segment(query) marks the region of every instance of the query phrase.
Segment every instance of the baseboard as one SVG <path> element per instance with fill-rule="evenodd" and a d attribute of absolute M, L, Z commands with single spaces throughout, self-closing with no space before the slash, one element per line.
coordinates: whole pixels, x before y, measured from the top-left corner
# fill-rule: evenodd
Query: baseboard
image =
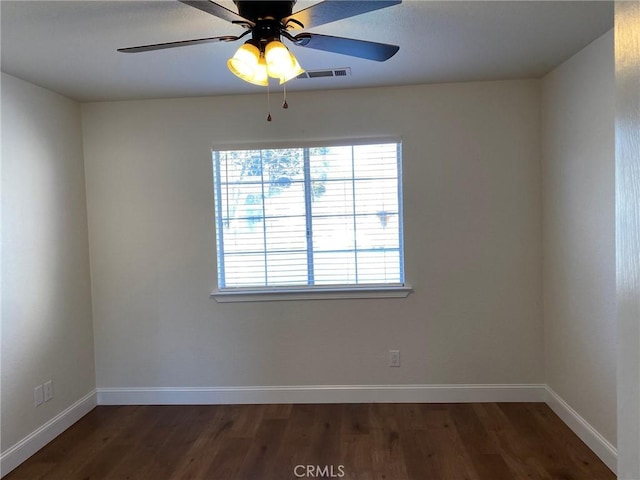
<path fill-rule="evenodd" d="M 254 404 L 277 403 L 458 403 L 481 402 L 545 402 L 545 385 L 526 384 L 524 385 L 339 385 L 331 386 L 261 386 L 227 387 L 173 388 L 97 388 L 97 405 L 135 405 L 210 404 Z"/>
<path fill-rule="evenodd" d="M 97 400 L 96 391 L 93 390 L 60 413 L 23 439 L 8 449 L 0 455 L 0 478 L 6 475 L 47 444 L 71 426 L 90 411 L 97 405 Z"/>
<path fill-rule="evenodd" d="M 457 385 L 385 385 L 289 386 L 136 388 L 99 388 L 89 393 L 32 433 L 0 455 L 0 476 L 6 475 L 98 405 L 250 404 L 281 403 L 459 403 L 484 402 L 545 402 L 615 474 L 617 465 L 617 449 L 548 386 L 540 384 L 498 385 L 484 384 Z"/>
<path fill-rule="evenodd" d="M 615 474 L 617 471 L 617 449 L 555 392 L 548 386 L 546 386 L 546 397 L 545 401 L 549 406 L 564 422 Z"/>

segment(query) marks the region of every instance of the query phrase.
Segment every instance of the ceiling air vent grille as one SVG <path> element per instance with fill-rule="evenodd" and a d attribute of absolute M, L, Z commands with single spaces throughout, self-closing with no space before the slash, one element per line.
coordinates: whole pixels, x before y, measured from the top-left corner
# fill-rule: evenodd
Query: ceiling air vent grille
<path fill-rule="evenodd" d="M 324 70 L 309 70 L 296 77 L 299 79 L 317 78 L 330 77 L 342 77 L 351 76 L 351 68 L 347 67 L 343 68 Z"/>

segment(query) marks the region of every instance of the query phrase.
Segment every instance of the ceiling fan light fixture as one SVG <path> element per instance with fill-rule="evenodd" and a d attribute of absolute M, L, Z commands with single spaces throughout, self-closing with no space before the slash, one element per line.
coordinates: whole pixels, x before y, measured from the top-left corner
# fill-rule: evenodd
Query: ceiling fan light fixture
<path fill-rule="evenodd" d="M 284 44 L 277 40 L 272 40 L 265 46 L 265 57 L 269 76 L 280 79 L 280 85 L 291 79 L 304 72 L 294 55 L 288 49 Z"/>
<path fill-rule="evenodd" d="M 280 41 L 281 37 L 287 38 L 297 46 L 337 53 L 381 62 L 389 59 L 398 52 L 399 46 L 373 42 L 304 32 L 294 36 L 287 32 L 289 28 L 301 28 L 317 26 L 399 4 L 403 0 L 365 0 L 342 2 L 331 0 L 320 1 L 312 6 L 294 13 L 292 9 L 297 0 L 278 1 L 234 0 L 238 13 L 228 9 L 212 0 L 205 1 L 179 0 L 181 2 L 204 12 L 245 28 L 245 32 L 237 36 L 228 35 L 177 41 L 123 48 L 117 50 L 125 53 L 144 52 L 208 43 L 229 42 L 239 40 L 252 33 L 252 38 L 239 48 L 227 62 L 228 69 L 239 78 L 253 84 L 264 86 L 269 86 L 269 76 L 278 79 L 281 84 L 304 73 L 296 58 Z"/>
<path fill-rule="evenodd" d="M 294 55 L 279 41 L 273 40 L 268 43 L 263 52 L 253 39 L 244 43 L 227 62 L 227 66 L 232 73 L 244 81 L 260 86 L 267 86 L 269 76 L 280 80 L 280 85 L 304 72 Z"/>
<path fill-rule="evenodd" d="M 269 75 L 275 78 L 279 78 L 292 67 L 292 57 L 289 51 L 284 44 L 276 40 L 272 40 L 265 46 L 265 57 L 268 68 Z"/>
<path fill-rule="evenodd" d="M 261 86 L 268 86 L 268 76 L 267 65 L 263 55 L 261 55 L 257 65 L 253 73 L 251 80 L 246 80 L 253 84 Z"/>
<path fill-rule="evenodd" d="M 299 65 L 299 64 L 296 58 L 292 54 L 291 56 L 293 60 L 292 65 L 290 70 L 280 77 L 280 83 L 281 85 L 290 80 L 300 75 L 306 71 Z"/>
<path fill-rule="evenodd" d="M 259 65 L 261 56 L 259 48 L 250 41 L 248 41 L 237 50 L 232 58 L 227 61 L 227 66 L 232 73 L 242 79 L 250 83 L 256 83 L 256 79 L 260 79 L 260 74 L 256 72 L 262 69 Z M 256 84 L 263 85 L 261 82 Z"/>

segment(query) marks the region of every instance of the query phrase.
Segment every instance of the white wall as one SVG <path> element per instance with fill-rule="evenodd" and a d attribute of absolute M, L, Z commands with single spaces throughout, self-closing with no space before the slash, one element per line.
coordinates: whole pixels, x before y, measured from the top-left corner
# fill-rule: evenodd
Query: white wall
<path fill-rule="evenodd" d="M 616 247 L 617 277 L 618 345 L 618 475 L 621 480 L 640 479 L 640 232 L 640 1 L 617 1 L 615 9 L 616 105 Z"/>
<path fill-rule="evenodd" d="M 1 424 L 3 452 L 63 411 L 95 388 L 94 359 L 86 204 L 82 147 L 80 106 L 76 102 L 8 75 L 2 74 L 1 94 L 2 118 L 2 276 Z M 54 399 L 34 408 L 34 387 L 52 379 L 54 386 Z"/>
<path fill-rule="evenodd" d="M 523 384 L 544 382 L 541 289 L 540 82 L 527 80 L 289 94 L 289 111 L 274 108 L 272 123 L 265 122 L 266 95 L 95 103 L 82 105 L 90 235 L 97 374 L 98 387 L 252 386 L 261 385 Z M 416 291 L 406 299 L 388 299 L 218 304 L 208 296 L 215 286 L 215 247 L 211 147 L 226 143 L 281 142 L 345 137 L 396 136 L 403 137 L 406 262 L 407 279 Z M 387 368 L 387 350 L 402 350 L 402 368 Z"/>
<path fill-rule="evenodd" d="M 543 263 L 545 355 L 547 385 L 612 444 L 616 445 L 616 347 L 615 258 L 614 105 L 615 86 L 612 30 L 565 62 L 542 80 Z"/>

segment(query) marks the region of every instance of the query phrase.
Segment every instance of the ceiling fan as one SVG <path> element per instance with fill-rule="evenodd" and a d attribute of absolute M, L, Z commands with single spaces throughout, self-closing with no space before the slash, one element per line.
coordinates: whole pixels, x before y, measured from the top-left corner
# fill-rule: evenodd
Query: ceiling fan
<path fill-rule="evenodd" d="M 219 36 L 117 49 L 121 52 L 130 53 L 143 52 L 208 43 L 236 41 L 251 34 L 251 38 L 244 43 L 227 63 L 230 70 L 241 79 L 257 85 L 268 86 L 268 77 L 278 78 L 282 84 L 304 72 L 295 58 L 281 42 L 283 37 L 297 46 L 337 53 L 381 62 L 389 59 L 399 50 L 399 46 L 380 43 L 304 32 L 293 35 L 290 30 L 311 28 L 399 4 L 402 0 L 326 0 L 294 13 L 293 8 L 296 0 L 283 1 L 233 0 L 238 9 L 238 14 L 210 0 L 179 0 L 180 2 L 245 28 L 245 32 L 237 36 Z"/>

